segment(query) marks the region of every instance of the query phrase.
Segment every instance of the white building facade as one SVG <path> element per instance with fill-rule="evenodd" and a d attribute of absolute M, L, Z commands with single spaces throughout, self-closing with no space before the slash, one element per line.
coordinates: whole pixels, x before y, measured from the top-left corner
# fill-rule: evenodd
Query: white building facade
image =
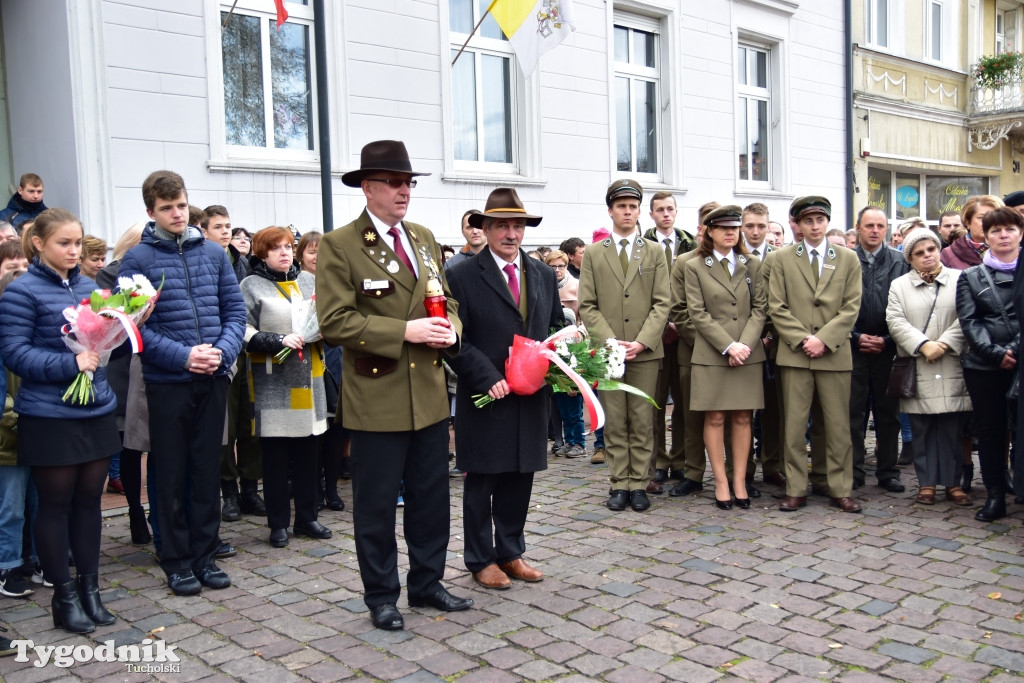
<path fill-rule="evenodd" d="M 340 174 L 358 166 L 361 145 L 382 138 L 405 140 L 415 169 L 432 173 L 414 189 L 409 219 L 430 226 L 441 241 L 460 245 L 459 221 L 465 209 L 481 207 L 491 188 L 514 186 L 529 210 L 546 218 L 527 235 L 527 244 L 553 244 L 610 225 L 602 197 L 613 178 L 635 177 L 648 194 L 664 189 L 676 194 L 682 228 L 696 224 L 696 208 L 711 200 L 742 205 L 763 201 L 781 223 L 794 196 L 822 193 L 833 201 L 834 226 L 844 228 L 849 205 L 844 78 L 843 0 L 575 0 L 576 31 L 526 78 L 492 19 L 487 18 L 453 67 L 452 59 L 476 23 L 488 0 L 324 0 L 324 17 L 315 17 L 312 0 L 285 3 L 291 18 L 277 30 L 273 0 L 0 0 L 7 109 L 10 147 L 0 150 L 0 182 L 16 183 L 19 173 L 33 170 L 45 179 L 47 204 L 79 212 L 88 231 L 111 240 L 145 215 L 139 186 L 150 171 L 166 167 L 184 175 L 193 205 L 224 204 L 236 226 L 294 225 L 301 231 L 321 229 L 320 132 L 316 113 L 322 97 L 329 107 L 335 227 L 352 220 L 364 205 L 361 192 L 341 185 Z M 326 26 L 327 93 L 316 90 L 314 20 Z M 644 211 L 642 228 L 653 225 Z"/>

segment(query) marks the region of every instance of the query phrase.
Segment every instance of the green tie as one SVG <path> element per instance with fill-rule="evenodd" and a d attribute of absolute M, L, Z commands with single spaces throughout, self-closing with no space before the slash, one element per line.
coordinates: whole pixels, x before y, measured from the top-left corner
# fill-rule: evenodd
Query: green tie
<path fill-rule="evenodd" d="M 671 238 L 665 238 L 663 242 L 665 246 L 665 253 L 668 265 L 671 268 L 673 261 L 672 242 Z"/>
<path fill-rule="evenodd" d="M 628 268 L 629 256 L 626 249 L 629 243 L 629 240 L 624 238 L 619 241 L 620 246 L 619 259 L 623 276 L 626 275 Z"/>
<path fill-rule="evenodd" d="M 811 263 L 812 273 L 815 285 L 817 285 L 820 277 L 819 270 L 818 254 L 816 250 L 812 248 L 811 253 Z"/>
<path fill-rule="evenodd" d="M 729 266 L 729 262 L 727 258 L 722 258 L 720 262 L 725 273 L 727 279 L 731 279 L 731 274 Z"/>

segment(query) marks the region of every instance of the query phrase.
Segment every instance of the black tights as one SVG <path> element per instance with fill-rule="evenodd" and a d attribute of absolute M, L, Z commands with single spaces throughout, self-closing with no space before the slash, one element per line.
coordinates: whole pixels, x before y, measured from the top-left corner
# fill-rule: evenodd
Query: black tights
<path fill-rule="evenodd" d="M 102 459 L 77 465 L 54 467 L 33 467 L 31 473 L 38 492 L 39 506 L 35 527 L 37 550 L 45 577 L 51 582 L 58 585 L 71 581 L 68 559 L 69 545 L 79 575 L 98 574 L 101 527 L 101 498 L 110 458 Z"/>
<path fill-rule="evenodd" d="M 129 508 L 136 508 L 141 506 L 141 488 L 142 484 L 141 469 L 141 463 L 142 451 L 122 447 L 121 456 L 121 479 Z"/>

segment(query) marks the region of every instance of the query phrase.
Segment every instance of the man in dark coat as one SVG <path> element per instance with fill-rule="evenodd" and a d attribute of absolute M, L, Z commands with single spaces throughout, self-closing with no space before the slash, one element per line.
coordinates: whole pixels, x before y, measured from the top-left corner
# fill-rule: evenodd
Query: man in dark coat
<path fill-rule="evenodd" d="M 515 334 L 539 341 L 549 336 L 551 328 L 565 324 L 553 270 L 526 255 L 520 247 L 526 226 L 536 226 L 542 217 L 527 214 L 514 189 L 498 188 L 489 195 L 484 213 L 470 216 L 471 224 L 483 227 L 488 248 L 447 271 L 453 297 L 458 301 L 463 330 L 461 352 L 451 362 L 459 378 L 456 400 L 456 465 L 467 474 L 464 486 L 465 565 L 480 585 L 492 589 L 508 589 L 511 578 L 531 582 L 540 581 L 544 575 L 521 559 L 525 548 L 524 530 L 535 472 L 546 469 L 546 429 L 551 401 L 548 387 L 526 397 L 510 393 L 505 376 L 505 364 Z M 485 393 L 496 401 L 478 410 L 473 404 L 473 396 Z"/>
<path fill-rule="evenodd" d="M 20 235 L 22 226 L 26 221 L 34 220 L 43 211 L 47 208 L 43 202 L 44 187 L 41 177 L 34 173 L 26 173 L 21 176 L 16 193 L 12 196 L 7 205 L 0 213 L 0 221 L 10 223 Z"/>

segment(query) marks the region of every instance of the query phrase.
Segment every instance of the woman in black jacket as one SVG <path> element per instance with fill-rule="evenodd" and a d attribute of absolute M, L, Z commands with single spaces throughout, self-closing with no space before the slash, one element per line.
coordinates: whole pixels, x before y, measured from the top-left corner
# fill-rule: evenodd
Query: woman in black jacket
<path fill-rule="evenodd" d="M 973 404 L 981 474 L 988 496 L 984 506 L 974 517 L 979 520 L 989 522 L 1005 516 L 1005 508 L 1009 411 L 1017 409 L 1006 396 L 1015 375 L 1020 339 L 1020 331 L 1013 303 L 1013 283 L 1024 225 L 1024 219 L 1015 209 L 997 208 L 986 214 L 982 222 L 988 247 L 981 264 L 966 269 L 957 286 L 957 313 L 969 347 L 961 359 L 964 377 Z"/>

